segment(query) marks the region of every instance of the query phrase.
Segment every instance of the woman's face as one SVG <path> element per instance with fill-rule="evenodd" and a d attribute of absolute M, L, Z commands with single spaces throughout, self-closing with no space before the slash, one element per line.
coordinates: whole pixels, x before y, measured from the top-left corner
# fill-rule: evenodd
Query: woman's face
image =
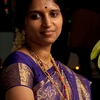
<path fill-rule="evenodd" d="M 25 25 L 24 29 L 26 33 L 26 41 L 29 43 L 34 43 L 40 45 L 46 45 L 51 44 L 57 39 L 61 32 L 63 20 L 62 17 L 59 6 L 55 3 L 54 4 L 53 0 L 33 0 L 28 11 L 27 15 L 25 19 Z"/>

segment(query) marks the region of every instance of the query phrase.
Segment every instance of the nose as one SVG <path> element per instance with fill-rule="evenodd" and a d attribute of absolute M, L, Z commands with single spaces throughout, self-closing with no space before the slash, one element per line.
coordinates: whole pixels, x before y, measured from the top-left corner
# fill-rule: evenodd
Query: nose
<path fill-rule="evenodd" d="M 51 16 L 46 15 L 43 19 L 42 25 L 45 27 L 50 27 L 53 23 L 52 18 L 49 17 Z"/>

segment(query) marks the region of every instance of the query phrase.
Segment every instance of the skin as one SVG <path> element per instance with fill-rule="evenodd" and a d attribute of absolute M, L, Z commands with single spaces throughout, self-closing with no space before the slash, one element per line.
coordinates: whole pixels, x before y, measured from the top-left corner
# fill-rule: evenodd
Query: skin
<path fill-rule="evenodd" d="M 47 62 L 48 56 L 49 56 L 52 44 L 59 36 L 61 32 L 62 26 L 62 16 L 60 10 L 60 8 L 54 3 L 50 0 L 39 0 L 39 3 L 38 0 L 35 1 L 33 0 L 32 6 L 30 8 L 27 14 L 27 16 L 25 20 L 25 27 L 24 29 L 26 33 L 26 39 L 27 43 L 39 56 L 43 61 Z M 36 16 L 37 16 L 35 20 L 34 17 Z M 33 16 L 33 20 L 32 18 Z M 46 7 L 48 8 L 45 8 Z"/>
<path fill-rule="evenodd" d="M 51 0 L 33 0 L 27 13 L 27 15 L 25 19 L 25 24 L 24 28 L 26 35 L 26 41 L 29 46 L 35 51 L 44 62 L 47 62 L 49 57 L 52 44 L 59 36 L 61 32 L 62 26 L 63 21 L 59 6 L 56 4 Z M 6 94 L 6 100 L 34 100 L 34 94 L 32 90 L 26 87 L 22 86 L 17 86 L 8 90 Z M 34 59 L 30 54 L 28 50 L 24 47 L 19 50 L 19 51 L 23 52 L 27 54 Z"/>

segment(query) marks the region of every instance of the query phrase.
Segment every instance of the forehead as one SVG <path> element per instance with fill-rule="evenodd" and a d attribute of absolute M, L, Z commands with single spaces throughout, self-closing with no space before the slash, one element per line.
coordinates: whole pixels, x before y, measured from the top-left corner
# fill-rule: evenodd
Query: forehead
<path fill-rule="evenodd" d="M 29 10 L 30 8 L 30 10 L 33 9 L 38 9 L 36 10 L 40 9 L 49 8 L 56 7 L 54 8 L 59 8 L 59 6 L 53 1 L 55 0 L 32 0 L 32 4 L 31 2 Z"/>

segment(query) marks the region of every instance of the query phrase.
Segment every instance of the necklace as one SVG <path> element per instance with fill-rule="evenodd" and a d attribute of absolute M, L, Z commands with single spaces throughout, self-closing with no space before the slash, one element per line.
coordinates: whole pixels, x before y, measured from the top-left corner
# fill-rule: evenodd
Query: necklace
<path fill-rule="evenodd" d="M 46 66 L 47 66 L 48 70 L 50 68 L 50 64 L 49 66 L 50 60 L 50 55 L 47 63 L 44 62 L 44 61 L 40 59 L 38 60 L 41 60 L 42 63 Z M 38 56 L 37 56 L 38 58 L 40 57 Z"/>
<path fill-rule="evenodd" d="M 47 63 L 46 63 L 42 60 L 40 59 L 38 55 L 34 52 L 33 53 L 33 49 L 32 51 L 28 45 L 25 45 L 25 46 L 32 56 L 34 56 L 34 57 L 36 61 L 36 62 L 40 62 L 44 65 L 47 66 L 48 70 L 50 68 L 49 64 L 50 60 L 50 55 Z"/>
<path fill-rule="evenodd" d="M 27 49 L 30 53 L 35 59 L 38 64 L 43 72 L 51 82 L 55 87 L 59 93 L 62 98 L 62 100 L 70 100 L 69 97 L 69 92 L 63 77 L 60 72 L 58 68 L 58 66 L 57 66 L 55 61 L 51 55 L 50 53 L 50 58 L 52 63 L 54 67 L 56 72 L 57 72 L 59 79 L 63 85 L 65 92 L 66 95 L 64 96 L 55 82 L 52 78 L 50 74 L 48 72 L 44 66 L 45 63 L 41 60 L 35 52 L 31 49 L 30 48 L 29 46 L 26 46 Z M 46 65 L 47 65 L 47 64 L 46 63 Z"/>

